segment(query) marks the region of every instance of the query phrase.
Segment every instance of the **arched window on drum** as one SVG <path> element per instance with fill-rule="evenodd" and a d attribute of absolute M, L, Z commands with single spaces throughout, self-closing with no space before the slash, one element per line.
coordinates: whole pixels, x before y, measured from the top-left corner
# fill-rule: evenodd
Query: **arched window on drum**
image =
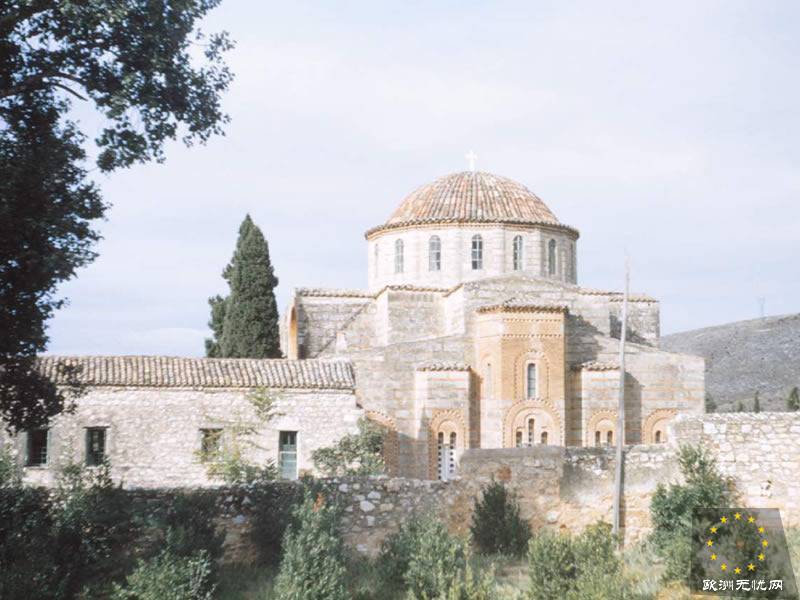
<path fill-rule="evenodd" d="M 513 239 L 512 256 L 513 270 L 517 271 L 523 269 L 523 239 L 521 235 L 516 235 Z"/>
<path fill-rule="evenodd" d="M 481 236 L 476 234 L 472 237 L 471 250 L 471 264 L 473 270 L 479 270 L 483 269 L 483 241 Z"/>
<path fill-rule="evenodd" d="M 403 273 L 404 269 L 404 244 L 402 239 L 395 240 L 395 255 L 394 259 L 395 265 L 395 273 L 398 274 Z"/>
<path fill-rule="evenodd" d="M 429 271 L 441 271 L 441 241 L 439 236 L 434 235 L 429 240 Z"/>

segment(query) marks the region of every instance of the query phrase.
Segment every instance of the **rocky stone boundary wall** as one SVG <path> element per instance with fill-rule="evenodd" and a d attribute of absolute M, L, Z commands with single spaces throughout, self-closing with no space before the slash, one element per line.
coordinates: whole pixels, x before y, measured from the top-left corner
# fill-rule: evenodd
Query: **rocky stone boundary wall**
<path fill-rule="evenodd" d="M 475 499 L 492 479 L 504 482 L 518 495 L 522 515 L 535 528 L 546 527 L 575 532 L 600 519 L 610 521 L 613 500 L 615 455 L 613 448 L 572 448 L 536 446 L 529 448 L 467 450 L 461 457 L 458 478 L 448 482 L 383 477 L 327 479 L 322 483 L 344 506 L 343 533 L 348 545 L 365 554 L 376 555 L 384 539 L 415 513 L 431 512 L 443 519 L 454 533 L 468 533 Z M 676 455 L 680 444 L 702 444 L 717 456 L 722 472 L 731 477 L 746 506 L 780 508 L 785 525 L 800 527 L 800 413 L 731 413 L 678 418 L 670 433 L 668 444 L 628 447 L 625 454 L 623 512 L 622 523 L 626 544 L 642 539 L 650 531 L 650 501 L 658 484 L 680 481 Z M 220 489 L 204 491 L 219 496 L 219 523 L 226 533 L 226 561 L 249 561 L 255 556 L 248 534 L 252 517 L 253 499 L 247 489 Z M 132 490 L 144 504 L 166 501 L 178 490 Z M 271 485 L 288 486 L 297 484 L 278 482 Z"/>

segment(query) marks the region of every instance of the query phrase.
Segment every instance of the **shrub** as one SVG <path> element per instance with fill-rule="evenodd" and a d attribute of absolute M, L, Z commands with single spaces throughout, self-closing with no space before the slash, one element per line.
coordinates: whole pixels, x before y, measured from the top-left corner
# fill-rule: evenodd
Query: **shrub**
<path fill-rule="evenodd" d="M 608 523 L 600 522 L 587 528 L 584 532 L 577 536 L 558 534 L 545 530 L 535 535 L 529 543 L 530 590 L 529 595 L 530 600 L 549 600 L 553 598 L 564 598 L 568 600 L 602 600 L 632 597 L 631 584 L 622 572 L 622 563 L 615 552 L 615 541 Z"/>
<path fill-rule="evenodd" d="M 222 556 L 224 535 L 217 530 L 215 523 L 218 511 L 215 499 L 212 495 L 200 492 L 180 493 L 175 496 L 170 504 L 157 514 L 153 525 L 164 532 L 164 539 L 158 541 L 159 548 L 153 554 L 166 550 L 176 557 L 193 557 L 202 551 L 213 561 Z"/>
<path fill-rule="evenodd" d="M 0 486 L 0 598 L 27 598 L 31 600 L 42 600 L 62 597 L 59 591 L 60 581 L 58 576 L 56 558 L 49 540 L 53 527 L 49 498 L 41 490 L 9 485 Z"/>
<path fill-rule="evenodd" d="M 92 470 L 73 464 L 66 467 L 60 477 L 58 487 L 51 496 L 42 490 L 24 487 L 13 477 L 0 486 L 0 576 L 0 597 L 24 598 L 70 599 L 82 594 L 89 597 L 103 596 L 115 579 L 121 579 L 130 564 L 129 548 L 134 533 L 130 503 L 127 494 L 111 482 L 107 464 Z"/>
<path fill-rule="evenodd" d="M 378 568 L 386 582 L 406 588 L 412 598 L 431 598 L 449 590 L 465 568 L 466 558 L 466 544 L 458 538 L 451 535 L 443 523 L 434 517 L 429 515 L 420 517 L 416 516 L 403 524 L 397 532 L 391 535 L 385 540 L 378 562 Z"/>
<path fill-rule="evenodd" d="M 426 525 L 421 530 L 416 542 L 416 548 L 408 563 L 408 567 L 404 576 L 404 582 L 411 596 L 423 598 L 434 595 L 451 587 L 465 566 L 466 546 L 462 540 L 449 534 L 444 524 L 440 521 L 431 518 L 425 521 Z"/>
<path fill-rule="evenodd" d="M 253 486 L 249 493 L 252 502 L 252 506 L 250 537 L 258 553 L 259 561 L 265 565 L 276 565 L 280 562 L 283 539 L 286 531 L 290 525 L 299 525 L 295 518 L 296 509 L 303 501 L 307 494 L 315 494 L 311 484 L 306 483 L 302 485 L 292 482 L 272 482 L 271 484 Z"/>
<path fill-rule="evenodd" d="M 361 475 L 376 475 L 384 472 L 383 448 L 386 429 L 362 417 L 358 422 L 358 434 L 346 434 L 333 446 L 316 449 L 312 453 L 312 459 L 316 467 L 326 476 Z"/>
<path fill-rule="evenodd" d="M 483 489 L 481 499 L 475 501 L 471 531 L 472 537 L 479 550 L 483 553 L 500 553 L 519 556 L 524 555 L 531 534 L 529 524 L 519 515 L 519 505 L 514 495 L 500 482 L 493 481 Z"/>
<path fill-rule="evenodd" d="M 658 485 L 651 503 L 651 516 L 653 524 L 652 543 L 658 554 L 664 558 L 666 566 L 665 578 L 685 580 L 688 575 L 693 513 L 696 509 L 729 506 L 734 502 L 730 481 L 720 474 L 715 459 L 707 450 L 699 446 L 682 446 L 679 451 L 678 458 L 680 470 L 685 480 L 685 484 Z"/>
<path fill-rule="evenodd" d="M 530 600 L 549 600 L 553 598 L 564 598 L 570 588 L 570 584 L 576 575 L 576 567 L 572 541 L 568 536 L 554 533 L 548 530 L 543 530 L 534 535 L 529 543 L 528 557 L 530 577 Z"/>
<path fill-rule="evenodd" d="M 131 560 L 129 549 L 135 534 L 132 517 L 132 508 L 129 495 L 112 481 L 108 463 L 94 468 L 87 468 L 79 464 L 68 464 L 62 471 L 54 498 L 52 538 L 49 543 L 55 553 L 56 567 L 62 585 L 63 597 L 70 598 L 82 590 L 107 587 L 111 582 L 122 577 L 129 567 Z"/>
<path fill-rule="evenodd" d="M 427 519 L 415 516 L 399 526 L 399 531 L 391 534 L 384 540 L 378 560 L 378 569 L 384 581 L 395 586 L 405 586 L 404 578 L 408 569 L 408 565 L 418 545 L 418 540 L 424 527 L 427 526 Z"/>
<path fill-rule="evenodd" d="M 275 585 L 276 597 L 282 600 L 346 600 L 349 596 L 346 587 L 347 576 L 344 561 L 344 547 L 338 530 L 339 510 L 337 506 L 326 504 L 324 496 L 320 493 L 315 500 L 309 494 L 294 514 L 295 522 L 300 525 L 291 525 L 286 533 L 283 544 L 283 555 Z"/>
<path fill-rule="evenodd" d="M 0 488 L 16 488 L 20 486 L 22 478 L 21 470 L 16 459 L 15 455 L 10 447 L 5 445 L 0 445 Z"/>
<path fill-rule="evenodd" d="M 193 556 L 178 556 L 166 550 L 148 561 L 140 561 L 135 570 L 128 576 L 124 587 L 115 584 L 112 600 L 212 600 L 215 587 L 212 583 L 212 563 L 206 552 L 202 551 Z"/>
<path fill-rule="evenodd" d="M 418 596 L 411 591 L 408 596 L 413 599 L 426 600 L 490 600 L 496 597 L 495 590 L 495 580 L 492 572 L 488 572 L 478 578 L 474 573 L 467 559 L 463 572 L 459 571 L 442 589 L 437 590 L 430 594 L 424 592 Z"/>

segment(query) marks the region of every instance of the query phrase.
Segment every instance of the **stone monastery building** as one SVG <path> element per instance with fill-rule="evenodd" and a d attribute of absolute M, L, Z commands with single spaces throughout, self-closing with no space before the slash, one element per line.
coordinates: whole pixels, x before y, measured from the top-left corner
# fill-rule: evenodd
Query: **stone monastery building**
<path fill-rule="evenodd" d="M 410 477 L 447 479 L 457 474 L 460 453 L 467 448 L 502 448 L 537 444 L 591 446 L 615 443 L 622 293 L 583 288 L 578 285 L 577 229 L 561 223 L 541 199 L 517 182 L 485 172 L 464 172 L 445 176 L 410 193 L 385 223 L 367 231 L 368 290 L 297 288 L 284 317 L 282 339 L 286 359 L 269 360 L 150 357 L 47 357 L 42 365 L 57 381 L 59 361 L 83 365 L 81 377 L 90 387 L 74 414 L 57 417 L 50 432 L 27 432 L 16 439 L 30 478 L 46 482 L 64 455 L 92 462 L 99 454 L 110 458 L 114 473 L 133 486 L 208 484 L 203 451 L 227 443 L 238 422 L 254 420 L 248 394 L 263 388 L 276 399 L 279 416 L 259 427 L 256 442 L 246 451 L 257 460 L 273 459 L 287 478 L 312 469 L 311 452 L 355 430 L 358 419 L 364 416 L 386 427 L 386 463 L 391 473 Z M 665 443 L 668 423 L 679 413 L 703 413 L 704 359 L 659 350 L 659 304 L 652 296 L 632 295 L 629 300 L 625 383 L 627 444 Z"/>

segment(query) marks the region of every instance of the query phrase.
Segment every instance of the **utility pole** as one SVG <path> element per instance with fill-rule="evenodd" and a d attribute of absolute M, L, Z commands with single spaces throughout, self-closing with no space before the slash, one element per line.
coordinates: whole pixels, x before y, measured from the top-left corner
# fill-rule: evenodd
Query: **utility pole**
<path fill-rule="evenodd" d="M 619 383 L 616 446 L 615 484 L 613 507 L 613 534 L 619 537 L 621 512 L 623 461 L 623 450 L 625 439 L 625 348 L 626 338 L 630 271 L 628 258 L 626 254 L 625 263 L 625 281 L 621 319 L 619 361 L 619 368 L 620 378 Z M 620 545 L 622 539 L 618 538 Z"/>

